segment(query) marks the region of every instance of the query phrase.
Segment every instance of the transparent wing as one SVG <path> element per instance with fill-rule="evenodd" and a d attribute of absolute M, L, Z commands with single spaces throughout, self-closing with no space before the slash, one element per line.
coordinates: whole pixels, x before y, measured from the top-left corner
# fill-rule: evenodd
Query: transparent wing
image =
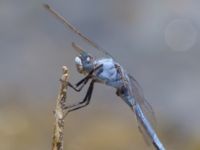
<path fill-rule="evenodd" d="M 145 98 L 143 94 L 142 90 L 139 84 L 135 78 L 129 74 L 128 75 L 130 80 L 130 84 L 132 91 L 133 96 L 136 101 L 137 104 L 139 104 L 141 109 L 145 116 L 154 128 L 156 127 L 156 119 L 155 114 L 152 107 L 149 103 Z M 152 140 L 148 133 L 147 134 L 147 130 L 144 126 L 143 122 L 141 122 L 141 121 L 138 117 L 137 115 L 138 128 L 144 139 L 147 145 L 151 145 L 150 144 Z"/>
<path fill-rule="evenodd" d="M 62 23 L 69 29 L 84 40 L 86 42 L 92 46 L 97 50 L 101 52 L 107 56 L 108 57 L 110 57 L 114 59 L 114 57 L 100 46 L 89 38 L 82 33 L 76 28 L 66 19 L 55 10 L 48 5 L 49 4 L 44 4 L 44 7 L 51 13 Z"/>
<path fill-rule="evenodd" d="M 149 102 L 145 99 L 144 95 L 140 86 L 136 79 L 131 75 L 129 73 L 128 77 L 129 75 L 130 83 L 132 85 L 130 85 L 132 89 L 132 93 L 137 103 L 139 103 L 140 106 L 143 112 L 147 118 L 154 127 L 155 129 L 156 125 L 156 119 L 154 111 L 152 107 Z"/>

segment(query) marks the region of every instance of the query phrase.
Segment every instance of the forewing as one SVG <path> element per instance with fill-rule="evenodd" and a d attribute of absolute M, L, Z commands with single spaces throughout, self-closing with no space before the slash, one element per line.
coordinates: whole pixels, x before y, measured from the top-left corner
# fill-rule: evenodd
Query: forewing
<path fill-rule="evenodd" d="M 44 7 L 51 13 L 62 23 L 69 29 L 84 40 L 86 42 L 89 44 L 97 50 L 101 52 L 107 56 L 108 57 L 110 57 L 114 59 L 112 55 L 99 45 L 88 37 L 86 36 L 82 33 L 73 25 L 65 18 L 57 12 L 57 11 L 52 8 L 47 4 L 45 4 Z"/>

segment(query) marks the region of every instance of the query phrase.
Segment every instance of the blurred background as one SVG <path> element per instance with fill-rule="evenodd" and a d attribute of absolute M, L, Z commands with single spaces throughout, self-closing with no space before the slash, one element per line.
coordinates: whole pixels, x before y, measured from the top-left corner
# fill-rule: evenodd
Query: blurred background
<path fill-rule="evenodd" d="M 54 119 L 53 112 L 58 91 L 62 65 L 67 65 L 70 72 L 70 80 L 73 84 L 83 77 L 77 73 L 74 63 L 74 57 L 78 54 L 71 48 L 71 41 L 76 42 L 97 57 L 103 56 L 66 28 L 42 7 L 43 3 L 48 3 L 84 33 L 108 51 L 138 80 L 142 87 L 146 98 L 154 109 L 157 120 L 157 132 L 167 150 L 200 150 L 200 144 L 200 97 L 200 49 L 200 0 L 165 0 L 161 1 L 155 0 L 84 0 L 0 0 L 0 7 L 0 150 L 47 150 L 51 148 L 52 135 Z M 134 115 L 122 100 L 115 95 L 115 90 L 104 85 L 96 84 L 91 103 L 88 107 L 69 115 L 65 122 L 65 150 L 131 150 L 135 149 L 148 150 L 153 148 L 146 145 L 137 128 L 136 120 Z M 69 89 L 67 103 L 79 102 L 84 96 L 86 89 L 80 93 L 76 93 Z"/>

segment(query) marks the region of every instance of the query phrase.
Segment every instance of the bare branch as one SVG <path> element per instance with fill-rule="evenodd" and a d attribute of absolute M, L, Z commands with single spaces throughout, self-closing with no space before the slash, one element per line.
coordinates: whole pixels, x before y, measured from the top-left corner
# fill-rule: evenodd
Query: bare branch
<path fill-rule="evenodd" d="M 56 107 L 54 113 L 55 117 L 55 121 L 53 133 L 52 150 L 63 150 L 63 146 L 64 140 L 63 141 L 64 135 L 64 110 L 63 110 L 67 96 L 67 85 L 69 74 L 68 75 L 68 70 L 66 66 L 64 66 L 62 67 L 63 71 L 60 81 L 61 82 L 60 89 L 57 99 L 56 103 Z"/>

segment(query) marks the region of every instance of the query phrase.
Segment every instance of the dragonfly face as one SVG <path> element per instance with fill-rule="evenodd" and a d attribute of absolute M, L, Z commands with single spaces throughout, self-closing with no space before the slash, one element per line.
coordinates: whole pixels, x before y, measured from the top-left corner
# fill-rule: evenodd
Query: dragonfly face
<path fill-rule="evenodd" d="M 79 56 L 75 57 L 75 62 L 77 70 L 80 74 L 86 74 L 91 71 L 94 67 L 94 58 L 90 55 L 84 52 L 82 52 Z"/>
<path fill-rule="evenodd" d="M 81 74 L 86 74 L 91 71 L 94 67 L 94 59 L 90 54 L 86 52 L 80 47 L 74 43 L 72 43 L 72 46 L 77 53 L 78 51 L 79 56 L 75 57 L 75 62 L 77 69 L 77 71 Z"/>

